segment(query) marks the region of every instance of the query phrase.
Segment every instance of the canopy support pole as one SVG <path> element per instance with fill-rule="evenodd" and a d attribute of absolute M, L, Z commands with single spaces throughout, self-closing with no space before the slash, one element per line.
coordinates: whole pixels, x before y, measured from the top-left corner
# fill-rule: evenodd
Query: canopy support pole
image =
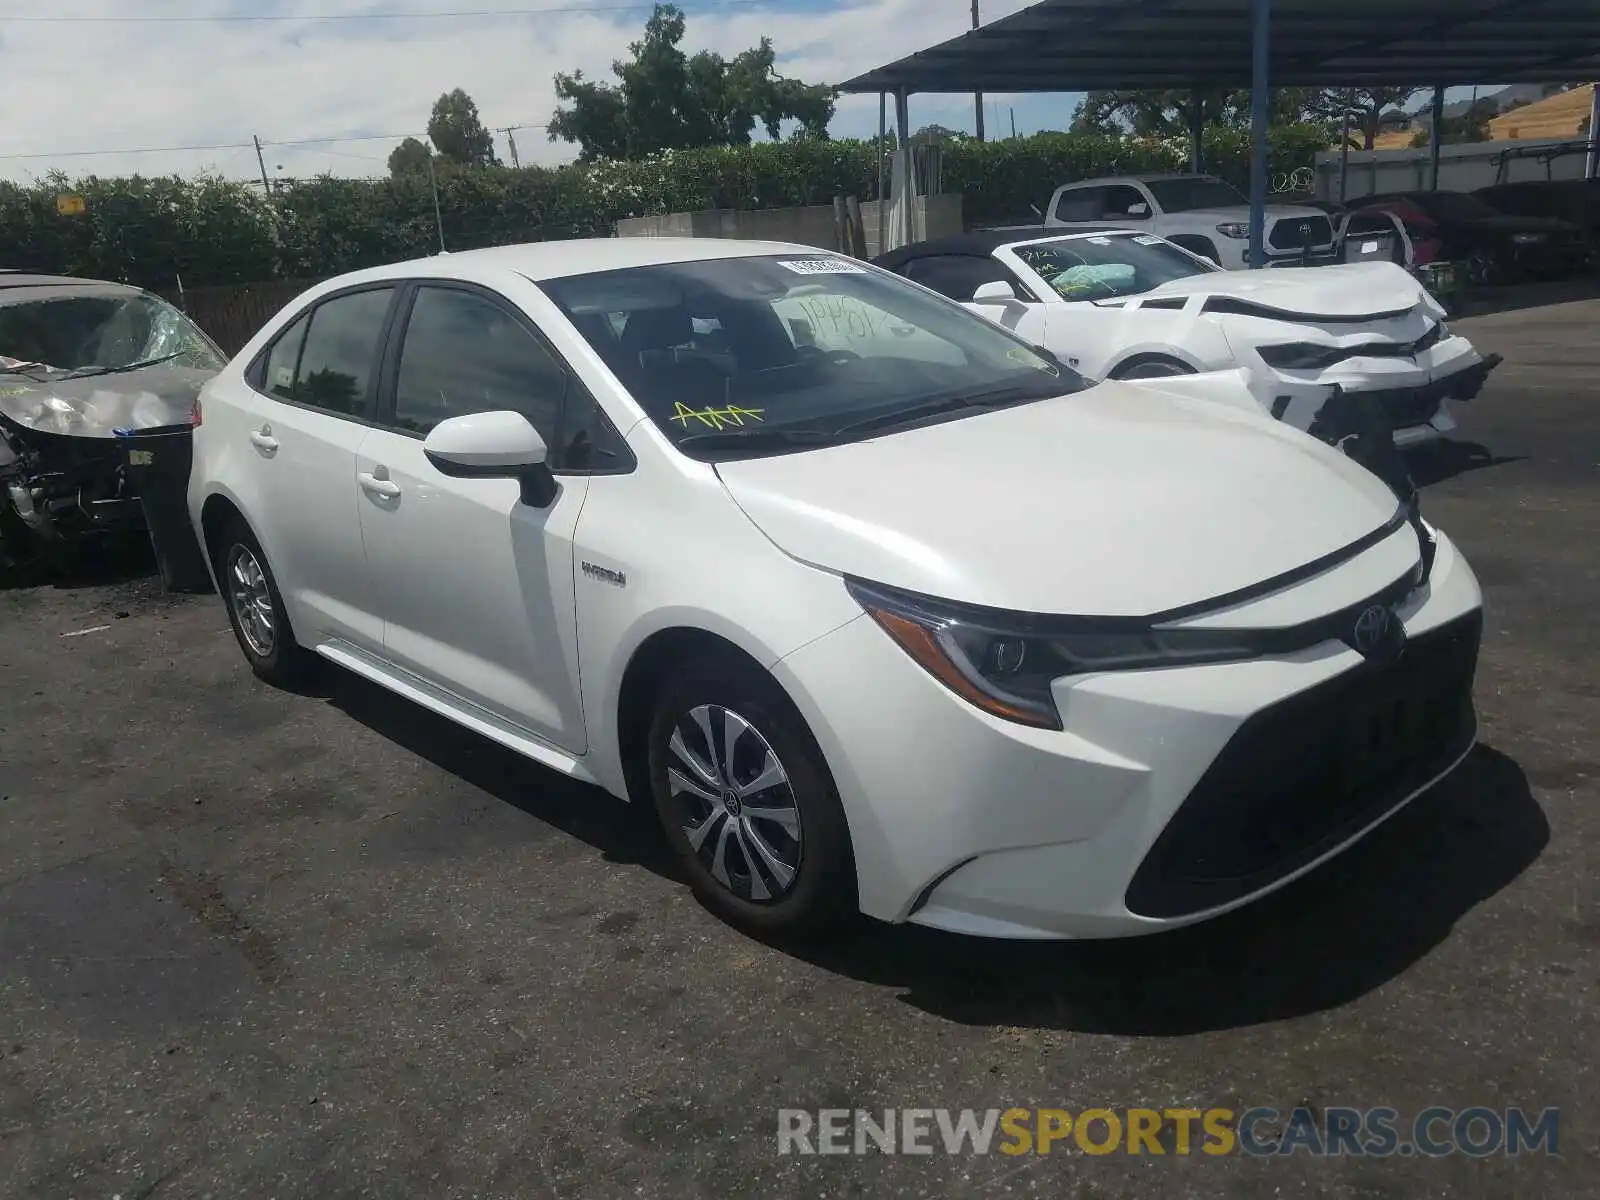
<path fill-rule="evenodd" d="M 1341 135 L 1337 201 L 1341 206 L 1345 204 L 1347 196 L 1347 184 L 1349 149 L 1351 129 L 1351 113 L 1347 106 L 1343 115 Z"/>
<path fill-rule="evenodd" d="M 1252 153 L 1250 191 L 1250 268 L 1264 267 L 1264 243 L 1265 207 L 1267 188 L 1267 138 L 1269 90 L 1270 0 L 1253 0 L 1252 73 Z"/>
<path fill-rule="evenodd" d="M 880 92 L 878 141 L 877 146 L 878 186 L 878 230 L 877 251 L 880 255 L 885 252 L 887 225 L 889 159 L 886 157 L 887 143 L 887 93 Z"/>
<path fill-rule="evenodd" d="M 1445 88 L 1441 85 L 1434 88 L 1431 111 L 1431 125 L 1429 142 L 1430 162 L 1430 188 L 1435 191 L 1439 190 L 1443 115 L 1445 96 Z"/>
<path fill-rule="evenodd" d="M 1192 89 L 1190 96 L 1189 125 L 1190 147 L 1190 168 L 1193 173 L 1201 173 L 1204 168 L 1203 155 L 1204 103 L 1203 94 L 1200 89 Z"/>
<path fill-rule="evenodd" d="M 1589 130 L 1589 148 L 1586 167 L 1586 179 L 1600 179 L 1600 79 L 1592 84 L 1592 90 Z"/>
<path fill-rule="evenodd" d="M 904 209 L 902 229 L 903 245 L 910 245 L 914 240 L 914 198 L 916 189 L 913 185 L 915 164 L 910 139 L 910 125 L 907 92 L 903 88 L 897 91 L 895 98 L 897 135 L 899 152 L 904 155 L 907 187 L 907 202 Z"/>

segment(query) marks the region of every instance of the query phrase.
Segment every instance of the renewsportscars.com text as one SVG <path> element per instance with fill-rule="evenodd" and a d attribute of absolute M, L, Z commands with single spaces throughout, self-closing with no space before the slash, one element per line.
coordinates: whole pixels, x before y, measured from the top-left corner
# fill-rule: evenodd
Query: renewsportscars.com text
<path fill-rule="evenodd" d="M 1210 1155 L 1350 1157 L 1558 1154 L 1559 1109 L 1428 1107 L 1405 1119 L 1394 1107 L 1330 1107 L 1318 1109 L 1256 1107 L 1240 1111 L 1222 1108 L 1094 1108 L 1077 1111 L 1056 1108 L 962 1109 L 779 1109 L 777 1137 L 779 1154 L 1021 1155 L 1060 1152 L 1165 1156 Z"/>

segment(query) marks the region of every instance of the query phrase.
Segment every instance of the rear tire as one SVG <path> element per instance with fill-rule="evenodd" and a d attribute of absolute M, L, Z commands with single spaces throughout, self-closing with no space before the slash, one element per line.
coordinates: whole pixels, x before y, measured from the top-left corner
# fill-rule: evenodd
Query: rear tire
<path fill-rule="evenodd" d="M 256 676 L 276 687 L 293 687 L 307 678 L 314 663 L 313 656 L 296 643 L 278 586 L 257 539 L 240 520 L 231 521 L 215 540 L 213 561 L 235 638 Z"/>
<path fill-rule="evenodd" d="M 855 870 L 846 818 L 821 753 L 797 709 L 774 681 L 754 665 L 729 654 L 698 658 L 670 671 L 656 695 L 647 739 L 649 779 L 653 801 L 668 841 L 698 896 L 731 923 L 759 933 L 792 935 L 815 932 L 856 911 Z"/>

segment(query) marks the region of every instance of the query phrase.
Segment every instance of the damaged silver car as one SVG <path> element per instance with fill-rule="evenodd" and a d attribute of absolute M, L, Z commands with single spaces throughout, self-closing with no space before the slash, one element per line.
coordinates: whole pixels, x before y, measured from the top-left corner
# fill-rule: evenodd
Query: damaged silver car
<path fill-rule="evenodd" d="M 161 298 L 132 286 L 72 278 L 0 272 L 0 566 L 45 558 L 97 535 L 143 528 L 142 506 L 128 476 L 118 435 L 189 423 L 200 387 L 226 363 L 223 353 L 186 315 Z"/>

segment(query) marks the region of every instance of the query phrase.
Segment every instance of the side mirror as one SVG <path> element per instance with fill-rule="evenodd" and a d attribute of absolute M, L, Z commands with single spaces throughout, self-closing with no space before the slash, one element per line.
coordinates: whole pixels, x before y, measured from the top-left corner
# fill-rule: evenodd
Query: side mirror
<path fill-rule="evenodd" d="M 1019 300 L 1012 285 L 1005 281 L 992 281 L 980 285 L 973 294 L 972 302 L 982 304 L 1008 304 Z"/>
<path fill-rule="evenodd" d="M 555 498 L 556 483 L 546 465 L 548 450 L 543 438 L 522 413 L 506 410 L 465 415 L 440 421 L 428 434 L 422 444 L 426 458 L 443 475 L 459 478 L 516 478 L 522 485 L 522 502 L 535 507 L 545 507 Z"/>

